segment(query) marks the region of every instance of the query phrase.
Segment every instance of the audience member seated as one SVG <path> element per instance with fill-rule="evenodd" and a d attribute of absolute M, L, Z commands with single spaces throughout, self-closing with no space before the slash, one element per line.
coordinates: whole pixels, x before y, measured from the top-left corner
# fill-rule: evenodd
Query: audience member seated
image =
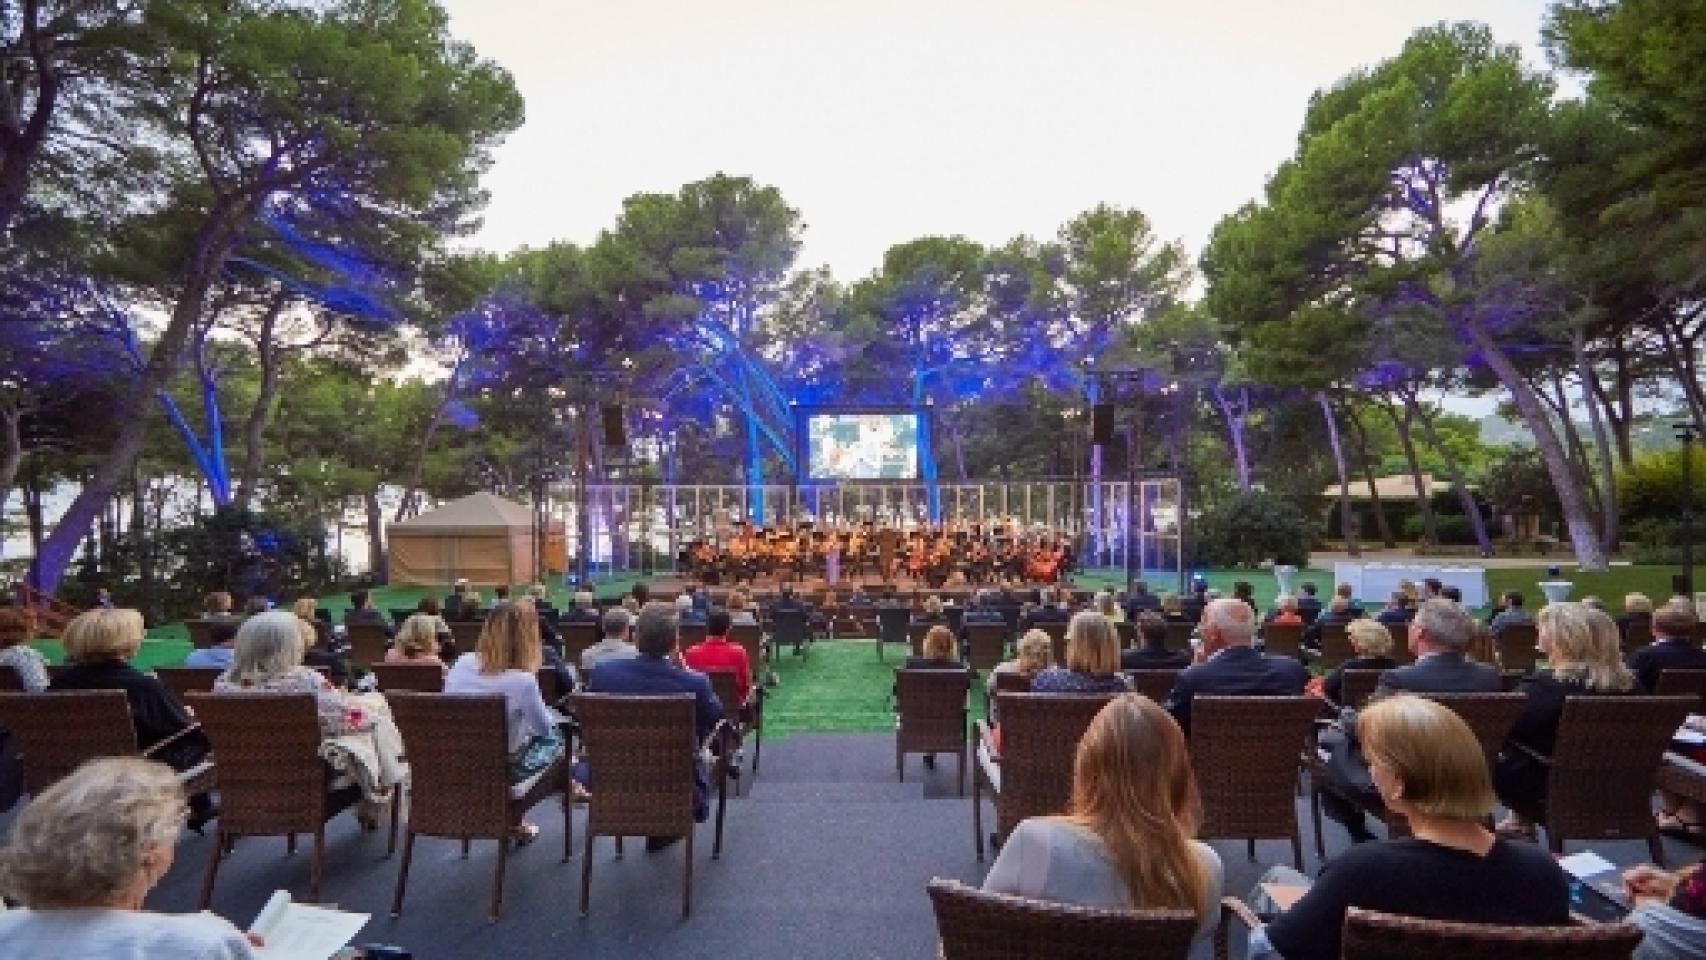
<path fill-rule="evenodd" d="M 1651 634 L 1654 609 L 1653 601 L 1646 595 L 1638 592 L 1631 592 L 1624 597 L 1623 612 L 1615 618 L 1622 641 L 1626 644 L 1630 641 L 1631 629 L 1637 626 L 1645 626 L 1647 634 Z"/>
<path fill-rule="evenodd" d="M 423 614 L 415 614 L 407 619 L 399 631 L 395 643 L 386 651 L 384 662 L 390 664 L 434 664 L 447 673 L 448 667 L 439 655 L 439 645 L 434 618 Z"/>
<path fill-rule="evenodd" d="M 417 604 L 416 610 L 418 614 L 429 616 L 434 619 L 435 635 L 439 640 L 441 649 L 445 647 L 447 643 L 453 643 L 453 634 L 443 614 L 438 600 L 431 597 L 422 597 Z"/>
<path fill-rule="evenodd" d="M 1059 592 L 1053 586 L 1044 586 L 1039 592 L 1040 603 L 1021 619 L 1020 630 L 1027 630 L 1045 623 L 1063 623 L 1071 619 L 1071 614 L 1067 606 L 1059 601 Z"/>
<path fill-rule="evenodd" d="M 1305 646 L 1315 649 L 1320 647 L 1320 637 L 1324 627 L 1331 625 L 1344 626 L 1348 628 L 1349 624 L 1360 618 L 1360 612 L 1355 610 L 1348 598 L 1336 596 L 1330 601 L 1327 611 L 1319 616 L 1305 629 L 1303 640 Z"/>
<path fill-rule="evenodd" d="M 40 692 L 48 687 L 49 679 L 44 656 L 27 642 L 33 634 L 33 620 L 29 611 L 22 607 L 0 607 L 0 666 L 12 667 L 17 673 L 25 690 L 29 692 Z"/>
<path fill-rule="evenodd" d="M 1065 666 L 1052 666 L 1042 671 L 1033 679 L 1032 691 L 1042 693 L 1085 693 L 1122 692 L 1130 689 L 1129 681 L 1120 671 L 1120 657 L 1118 635 L 1114 625 L 1099 613 L 1084 611 L 1074 615 L 1067 626 Z"/>
<path fill-rule="evenodd" d="M 102 758 L 87 762 L 31 800 L 13 824 L 6 847 L 0 849 L 0 891 L 21 902 L 24 908 L 0 911 L 0 952 L 9 957 L 127 960 L 131 958 L 170 958 L 186 960 L 253 960 L 259 942 L 214 913 L 166 914 L 143 911 L 142 905 L 149 892 L 171 868 L 184 818 L 184 796 L 171 770 L 163 764 L 137 758 Z"/>
<path fill-rule="evenodd" d="M 1304 626 L 1304 621 L 1298 610 L 1298 601 L 1293 595 L 1281 593 L 1276 597 L 1274 609 L 1269 613 L 1264 623 L 1264 627 L 1275 624 L 1283 626 Z"/>
<path fill-rule="evenodd" d="M 1622 662 L 1615 622 L 1604 613 L 1573 602 L 1555 602 L 1542 608 L 1536 621 L 1540 647 L 1547 659 L 1547 671 L 1524 678 L 1519 689 L 1527 697 L 1494 767 L 1494 784 L 1500 801 L 1513 812 L 1498 826 L 1499 833 L 1534 840 L 1536 832 L 1532 821 L 1545 806 L 1548 769 L 1528 751 L 1551 757 L 1567 696 L 1579 694 L 1612 695 L 1640 692 L 1636 677 Z"/>
<path fill-rule="evenodd" d="M 911 623 L 920 625 L 927 624 L 933 625 L 949 623 L 944 611 L 944 603 L 939 595 L 930 595 L 924 599 L 921 611 L 911 619 Z"/>
<path fill-rule="evenodd" d="M 1673 599 L 1652 615 L 1653 642 L 1629 653 L 1628 665 L 1636 674 L 1642 686 L 1649 691 L 1656 691 L 1661 673 L 1667 669 L 1706 669 L 1706 652 L 1701 649 L 1696 639 L 1697 617 L 1687 600 Z"/>
<path fill-rule="evenodd" d="M 793 586 L 785 583 L 780 588 L 778 598 L 771 607 L 771 614 L 797 612 L 803 615 L 806 626 L 806 632 L 810 632 L 814 618 L 812 609 L 796 596 Z M 899 604 L 891 588 L 886 593 L 883 603 L 890 606 Z M 795 643 L 793 650 L 794 656 L 801 656 L 803 649 L 801 643 Z"/>
<path fill-rule="evenodd" d="M 680 666 L 678 650 L 678 622 L 672 604 L 648 602 L 641 609 L 635 629 L 635 643 L 639 654 L 631 658 L 613 658 L 602 662 L 588 680 L 588 692 L 637 695 L 692 693 L 695 700 L 695 728 L 697 741 L 703 743 L 723 715 L 723 708 L 704 675 Z M 696 765 L 695 790 L 695 817 L 701 823 L 708 818 L 710 809 L 708 775 L 702 758 Z M 661 850 L 680 839 L 675 837 L 652 837 L 647 840 L 647 850 Z M 588 787 L 597 791 L 596 782 Z"/>
<path fill-rule="evenodd" d="M 1246 581 L 1234 581 L 1232 598 L 1249 605 L 1253 614 L 1259 613 L 1259 609 L 1254 598 L 1253 585 Z"/>
<path fill-rule="evenodd" d="M 739 625 L 754 626 L 759 624 L 758 619 L 750 605 L 750 599 L 746 592 L 741 590 L 736 590 L 730 594 L 728 605 L 731 625 Z M 833 593 L 826 601 L 826 606 L 833 607 Z"/>
<path fill-rule="evenodd" d="M 1395 590 L 1390 595 L 1385 606 L 1374 618 L 1378 623 L 1384 625 L 1405 624 L 1411 621 L 1415 615 L 1415 609 L 1403 593 Z"/>
<path fill-rule="evenodd" d="M 572 623 L 600 623 L 600 613 L 595 603 L 594 594 L 590 591 L 582 590 L 575 593 L 569 606 L 558 616 L 559 624 Z"/>
<path fill-rule="evenodd" d="M 442 613 L 447 620 L 470 620 L 478 608 L 478 602 L 469 603 L 470 585 L 466 578 L 458 578 L 453 585 L 452 592 L 444 598 Z"/>
<path fill-rule="evenodd" d="M 1435 599 L 1443 596 L 1443 582 L 1437 578 L 1430 577 L 1424 579 L 1422 584 L 1420 600 Z"/>
<path fill-rule="evenodd" d="M 332 685 L 326 677 L 303 664 L 302 635 L 298 619 L 291 613 L 275 611 L 248 618 L 238 631 L 232 667 L 215 680 L 213 690 L 220 693 L 306 693 L 315 695 L 322 737 L 334 737 L 371 729 L 375 719 L 368 710 Z"/>
<path fill-rule="evenodd" d="M 1447 600 L 1460 604 L 1462 603 L 1462 593 L 1461 588 L 1455 585 L 1443 585 L 1440 590 L 1440 597 Z"/>
<path fill-rule="evenodd" d="M 613 608 L 605 613 L 602 622 L 602 638 L 582 652 L 580 666 L 583 675 L 589 673 L 605 660 L 631 658 L 638 655 L 638 651 L 630 639 L 630 630 L 634 615 L 624 608 Z"/>
<path fill-rule="evenodd" d="M 1335 598 L 1346 600 L 1347 611 L 1353 619 L 1364 616 L 1364 611 L 1354 598 L 1352 586 L 1348 583 L 1340 583 L 1335 588 Z"/>
<path fill-rule="evenodd" d="M 474 652 L 460 655 L 445 680 L 444 693 L 500 695 L 505 699 L 511 785 L 525 784 L 560 758 L 565 746 L 556 715 L 547 707 L 538 684 L 537 673 L 543 661 L 537 623 L 537 607 L 528 601 L 495 602 L 485 621 Z M 518 844 L 529 843 L 539 832 L 537 825 L 522 820 L 513 831 Z"/>
<path fill-rule="evenodd" d="M 1109 702 L 1091 722 L 1075 749 L 1072 797 L 1066 815 L 1027 818 L 1016 827 L 1003 846 L 983 885 L 987 891 L 1108 910 L 1173 909 L 1190 911 L 1199 917 L 1196 944 L 1205 947 L 1217 923 L 1224 868 L 1212 847 L 1193 839 L 1200 823 L 1200 800 L 1184 737 L 1173 719 L 1150 699 L 1128 693 Z"/>
<path fill-rule="evenodd" d="M 1353 648 L 1354 656 L 1329 673 L 1323 683 L 1323 691 L 1327 699 L 1336 705 L 1345 706 L 1343 699 L 1343 674 L 1345 670 L 1388 670 L 1398 667 L 1397 662 L 1390 657 L 1393 643 L 1390 631 L 1375 621 L 1367 618 L 1361 618 L 1351 622 L 1347 627 L 1347 636 Z"/>
<path fill-rule="evenodd" d="M 1322 611 L 1322 605 L 1317 595 L 1318 591 L 1315 583 L 1305 581 L 1300 586 L 1297 601 L 1297 611 L 1305 624 L 1312 624 L 1320 615 Z"/>
<path fill-rule="evenodd" d="M 1181 674 L 1168 698 L 1167 707 L 1184 731 L 1189 734 L 1191 701 L 1198 694 L 1241 695 L 1301 695 L 1309 678 L 1308 670 L 1294 657 L 1271 656 L 1259 653 L 1250 646 L 1254 633 L 1254 615 L 1246 603 L 1231 599 L 1218 599 L 1209 602 L 1203 613 L 1201 637 L 1192 665 Z"/>
<path fill-rule="evenodd" d="M 920 643 L 920 656 L 907 656 L 902 668 L 909 670 L 955 670 L 969 673 L 969 667 L 959 659 L 957 643 L 950 628 L 944 624 L 931 626 Z M 935 754 L 925 754 L 924 766 L 934 769 Z M 898 696 L 898 678 L 893 693 Z"/>
<path fill-rule="evenodd" d="M 1125 607 L 1125 612 L 1128 620 L 1135 621 L 1139 613 L 1146 612 L 1158 612 L 1161 608 L 1161 599 L 1151 592 L 1147 583 L 1141 580 L 1137 580 L 1132 583 Z"/>
<path fill-rule="evenodd" d="M 635 613 L 640 608 L 650 601 L 650 591 L 649 584 L 642 582 L 636 582 L 630 590 L 629 596 L 636 604 Z"/>
<path fill-rule="evenodd" d="M 683 586 L 683 594 L 689 597 L 692 608 L 696 615 L 702 618 L 708 617 L 712 605 L 708 594 L 700 589 L 698 584 L 688 583 Z"/>
<path fill-rule="evenodd" d="M 1314 885 L 1289 909 L 1250 936 L 1250 960 L 1339 960 L 1345 912 L 1352 907 L 1445 921 L 1519 925 L 1567 925 L 1570 921 L 1569 878 L 1544 849 L 1495 836 L 1481 824 L 1495 804 L 1483 750 L 1468 725 L 1447 707 L 1416 696 L 1394 696 L 1370 706 L 1359 718 L 1358 729 L 1380 798 L 1389 809 L 1406 817 L 1412 836 L 1353 847 L 1327 864 Z M 1262 879 L 1268 883 L 1307 885 L 1309 879 L 1287 867 L 1275 867 Z"/>
<path fill-rule="evenodd" d="M 1535 618 L 1524 608 L 1524 599 L 1521 593 L 1515 590 L 1507 590 L 1500 595 L 1496 610 L 1487 623 L 1496 638 L 1506 627 L 1532 624 Z"/>
<path fill-rule="evenodd" d="M 317 617 L 318 598 L 304 597 L 294 601 L 293 610 L 298 619 L 304 645 L 303 661 L 306 666 L 317 669 L 325 669 L 334 686 L 343 687 L 348 683 L 348 666 L 343 649 L 339 647 L 330 623 Z"/>
<path fill-rule="evenodd" d="M 272 609 L 272 604 L 268 597 L 260 595 L 255 595 L 248 598 L 243 605 L 243 617 L 249 617 L 268 612 Z"/>
<path fill-rule="evenodd" d="M 1624 884 L 1634 908 L 1626 919 L 1643 931 L 1645 937 L 1632 956 L 1632 960 L 1693 960 L 1706 955 L 1706 865 L 1697 863 L 1675 872 L 1666 871 L 1651 865 L 1642 865 L 1625 872 Z"/>
<path fill-rule="evenodd" d="M 385 615 L 371 606 L 370 595 L 366 590 L 351 591 L 350 598 L 351 606 L 345 615 L 344 622 L 346 627 L 359 624 L 376 625 L 382 628 L 387 638 L 395 637 L 395 628 Z"/>
<path fill-rule="evenodd" d="M 1126 617 L 1123 608 L 1116 601 L 1114 595 L 1106 590 L 1094 594 L 1091 609 L 1099 613 L 1115 624 L 1126 622 Z"/>
<path fill-rule="evenodd" d="M 1190 622 L 1183 609 L 1183 600 L 1177 592 L 1168 591 L 1160 597 L 1160 610 L 1165 620 L 1170 623 L 1179 623 Z"/>
<path fill-rule="evenodd" d="M 235 619 L 233 612 L 234 601 L 232 596 L 229 592 L 217 591 L 208 594 L 204 599 L 204 611 L 201 618 L 209 620 L 230 619 Z"/>
<path fill-rule="evenodd" d="M 979 589 L 975 596 L 973 605 L 962 615 L 961 626 L 962 634 L 966 633 L 969 626 L 977 623 L 996 624 L 1005 622 L 1005 618 L 997 604 L 998 593 L 990 588 Z"/>
<path fill-rule="evenodd" d="M 988 704 L 991 724 L 999 723 L 997 706 L 998 674 L 1016 674 L 1034 682 L 1037 675 L 1052 664 L 1052 637 L 1040 630 L 1032 630 L 1023 635 L 1015 645 L 1015 659 L 1001 663 L 992 669 L 986 680 L 986 699 Z"/>
<path fill-rule="evenodd" d="M 209 628 L 210 645 L 204 648 L 193 649 L 186 657 L 183 666 L 195 668 L 210 668 L 229 669 L 233 661 L 234 653 L 234 645 L 239 625 L 235 619 L 222 619 L 211 624 Z"/>
<path fill-rule="evenodd" d="M 1191 654 L 1184 650 L 1171 650 L 1166 645 L 1168 634 L 1167 624 L 1160 614 L 1153 611 L 1144 611 L 1135 618 L 1136 635 L 1132 647 L 1122 652 L 1120 656 L 1120 666 L 1122 670 L 1154 669 L 1183 669 L 1191 664 Z"/>
<path fill-rule="evenodd" d="M 737 704 L 724 705 L 731 709 L 745 703 L 752 687 L 751 665 L 745 648 L 730 641 L 729 635 L 732 624 L 731 615 L 726 611 L 716 608 L 707 617 L 707 633 L 705 639 L 684 651 L 682 657 L 689 668 L 705 673 L 715 669 L 734 671 Z"/>
<path fill-rule="evenodd" d="M 139 652 L 145 633 L 143 617 L 137 610 L 100 608 L 75 616 L 63 630 L 62 641 L 70 667 L 49 682 L 48 691 L 113 689 L 125 692 L 140 750 L 180 772 L 201 764 L 210 751 L 210 743 L 179 700 L 155 676 L 137 671 L 129 662 Z M 218 812 L 205 793 L 191 798 L 190 828 L 197 831 Z"/>

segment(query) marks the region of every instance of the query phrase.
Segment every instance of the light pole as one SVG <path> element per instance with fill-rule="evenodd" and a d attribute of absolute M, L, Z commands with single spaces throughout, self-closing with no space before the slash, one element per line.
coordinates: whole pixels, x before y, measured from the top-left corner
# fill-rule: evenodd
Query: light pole
<path fill-rule="evenodd" d="M 1681 577 L 1682 594 L 1692 603 L 1694 596 L 1693 565 L 1693 510 L 1694 500 L 1692 470 L 1692 446 L 1698 435 L 1695 425 L 1691 422 L 1673 423 L 1673 431 L 1681 444 L 1683 496 L 1682 523 L 1682 559 L 1683 571 Z"/>

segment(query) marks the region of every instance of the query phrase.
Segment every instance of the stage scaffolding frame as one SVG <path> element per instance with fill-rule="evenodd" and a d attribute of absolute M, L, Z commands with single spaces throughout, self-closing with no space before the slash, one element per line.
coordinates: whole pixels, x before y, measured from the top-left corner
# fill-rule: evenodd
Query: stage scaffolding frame
<path fill-rule="evenodd" d="M 696 539 L 727 539 L 741 520 L 768 527 L 811 522 L 839 526 L 869 522 L 906 529 L 929 529 L 929 493 L 923 481 L 800 485 L 770 484 L 758 489 L 747 485 L 591 484 L 585 490 L 592 550 L 588 566 L 595 574 L 662 573 L 671 570 L 680 551 Z M 1126 480 L 1102 482 L 1102 535 L 1094 537 L 1091 482 L 1066 480 L 955 482 L 938 484 L 943 521 L 951 526 L 1014 527 L 1026 533 L 1049 531 L 1068 533 L 1079 541 L 1081 568 L 1117 568 L 1126 567 L 1126 504 L 1135 509 L 1133 570 L 1145 576 L 1181 572 L 1180 482 L 1176 476 L 1150 476 L 1137 481 L 1137 496 L 1128 501 Z M 571 557 L 579 557 L 581 541 L 575 484 L 561 482 L 549 488 L 547 510 L 565 521 Z"/>

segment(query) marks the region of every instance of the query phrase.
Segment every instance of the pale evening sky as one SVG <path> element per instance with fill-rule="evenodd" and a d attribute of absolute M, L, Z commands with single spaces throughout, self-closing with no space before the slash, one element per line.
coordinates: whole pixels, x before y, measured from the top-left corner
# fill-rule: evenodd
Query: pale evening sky
<path fill-rule="evenodd" d="M 748 175 L 779 188 L 808 224 L 800 266 L 827 264 L 842 281 L 869 274 L 889 245 L 927 234 L 960 234 L 991 245 L 1021 234 L 1050 237 L 1063 221 L 1101 201 L 1148 212 L 1161 237 L 1182 239 L 1195 257 L 1218 218 L 1259 194 L 1266 176 L 1291 152 L 1310 94 L 1356 67 L 1394 54 L 1414 29 L 1443 20 L 1479 19 L 1540 64 L 1539 35 L 1545 0 L 989 0 L 627 0 L 445 0 L 455 34 L 512 71 L 527 103 L 527 122 L 500 150 L 486 181 L 492 200 L 473 244 L 496 251 L 563 240 L 586 244 L 613 222 L 623 198 L 640 191 L 668 191 L 717 171 Z"/>

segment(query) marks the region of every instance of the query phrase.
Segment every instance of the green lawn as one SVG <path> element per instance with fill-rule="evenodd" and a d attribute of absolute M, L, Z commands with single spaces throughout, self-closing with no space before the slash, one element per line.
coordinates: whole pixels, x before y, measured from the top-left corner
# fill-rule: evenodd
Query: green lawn
<path fill-rule="evenodd" d="M 907 649 L 894 643 L 887 646 L 880 661 L 873 640 L 852 639 L 816 642 L 805 657 L 796 657 L 784 649 L 770 667 L 774 669 L 780 682 L 771 688 L 765 706 L 765 737 L 781 736 L 798 731 L 893 732 L 895 724 L 891 695 L 895 671 L 904 661 Z M 973 717 L 983 717 L 983 685 L 976 681 L 970 710 Z M 763 677 L 765 667 L 760 667 L 754 674 Z"/>

